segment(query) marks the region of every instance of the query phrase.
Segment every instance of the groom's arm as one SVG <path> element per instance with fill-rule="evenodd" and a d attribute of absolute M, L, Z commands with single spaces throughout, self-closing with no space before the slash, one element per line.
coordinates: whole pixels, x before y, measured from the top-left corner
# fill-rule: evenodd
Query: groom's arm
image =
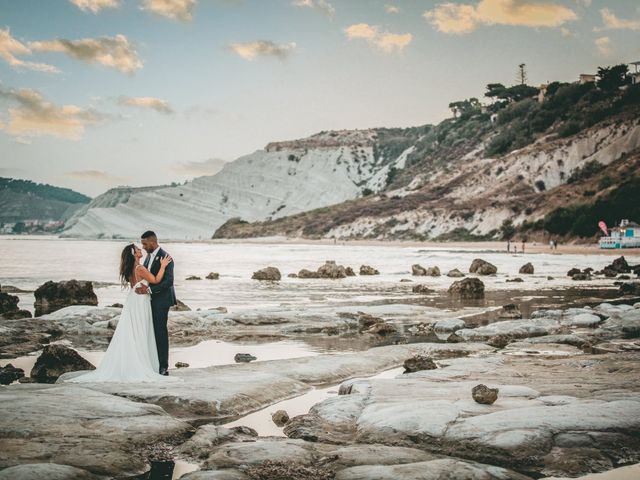
<path fill-rule="evenodd" d="M 158 293 L 163 291 L 169 288 L 173 285 L 174 279 L 174 263 L 173 261 L 167 265 L 164 276 L 160 283 L 156 284 L 150 286 L 150 290 L 152 294 Z"/>

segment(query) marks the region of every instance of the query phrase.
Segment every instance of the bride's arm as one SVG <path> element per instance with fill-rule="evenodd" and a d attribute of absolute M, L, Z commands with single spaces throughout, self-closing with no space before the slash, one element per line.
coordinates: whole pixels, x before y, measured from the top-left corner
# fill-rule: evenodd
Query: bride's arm
<path fill-rule="evenodd" d="M 154 276 L 151 272 L 141 265 L 136 266 L 138 277 L 147 280 L 151 284 L 157 284 L 161 282 L 163 278 L 168 264 L 171 263 L 172 259 L 169 255 L 160 260 L 160 268 L 157 275 Z"/>

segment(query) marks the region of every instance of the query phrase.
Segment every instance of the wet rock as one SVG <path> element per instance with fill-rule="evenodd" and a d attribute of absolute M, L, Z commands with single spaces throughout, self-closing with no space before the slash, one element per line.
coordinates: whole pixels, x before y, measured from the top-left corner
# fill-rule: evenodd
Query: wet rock
<path fill-rule="evenodd" d="M 435 292 L 435 290 L 431 289 L 426 285 L 422 284 L 417 285 L 413 286 L 412 291 L 413 293 L 424 294 L 430 294 Z"/>
<path fill-rule="evenodd" d="M 497 318 L 502 319 L 522 319 L 522 314 L 518 306 L 514 304 L 508 304 L 501 307 L 497 312 Z"/>
<path fill-rule="evenodd" d="M 624 274 L 622 275 L 620 275 L 616 278 L 619 280 L 629 280 L 632 278 L 628 275 Z"/>
<path fill-rule="evenodd" d="M 439 267 L 435 266 L 433 267 L 428 267 L 426 270 L 426 276 L 438 277 L 442 275 L 441 274 Z"/>
<path fill-rule="evenodd" d="M 480 384 L 472 388 L 472 397 L 477 403 L 491 405 L 497 400 L 498 396 L 499 389 L 495 388 L 490 388 L 483 384 Z"/>
<path fill-rule="evenodd" d="M 583 272 L 579 269 L 577 268 L 572 268 L 567 272 L 567 276 L 572 277 L 577 274 L 579 274 Z"/>
<path fill-rule="evenodd" d="M 244 353 L 237 353 L 234 357 L 234 361 L 237 363 L 248 363 L 257 359 L 258 358 L 250 354 Z"/>
<path fill-rule="evenodd" d="M 199 427 L 190 439 L 175 449 L 175 452 L 179 455 L 197 459 L 206 459 L 213 447 L 224 443 L 233 442 L 251 442 L 256 440 L 258 433 L 253 429 L 249 427 L 243 426 L 228 428 L 211 424 L 207 424 Z"/>
<path fill-rule="evenodd" d="M 640 282 L 626 282 L 621 285 L 620 284 L 619 290 L 618 290 L 621 295 L 640 295 Z"/>
<path fill-rule="evenodd" d="M 55 383 L 59 376 L 65 373 L 86 370 L 94 370 L 95 368 L 92 364 L 83 358 L 74 350 L 62 345 L 55 344 L 45 346 L 42 353 L 38 358 L 34 366 L 31 371 L 30 376 L 39 383 Z"/>
<path fill-rule="evenodd" d="M 34 292 L 35 298 L 35 315 L 39 316 L 54 312 L 68 306 L 81 305 L 98 306 L 98 298 L 94 292 L 92 282 L 88 281 L 83 281 L 72 280 L 68 281 L 56 282 L 49 281 L 42 285 Z"/>
<path fill-rule="evenodd" d="M 417 276 L 425 276 L 426 274 L 426 269 L 420 265 L 419 264 L 415 264 L 413 265 L 412 266 L 412 275 Z"/>
<path fill-rule="evenodd" d="M 202 280 L 202 278 L 198 276 L 194 275 L 190 275 L 185 278 L 185 280 L 190 281 Z"/>
<path fill-rule="evenodd" d="M 278 410 L 272 414 L 272 420 L 276 426 L 281 427 L 282 427 L 288 423 L 290 419 L 288 413 L 284 410 Z"/>
<path fill-rule="evenodd" d="M 192 311 L 192 309 L 187 305 L 178 299 L 176 301 L 176 305 L 170 308 L 171 311 L 183 312 L 188 311 Z"/>
<path fill-rule="evenodd" d="M 506 279 L 506 282 L 512 282 L 521 283 L 525 281 L 523 279 L 519 277 L 517 277 L 510 279 Z"/>
<path fill-rule="evenodd" d="M 405 373 L 410 373 L 425 370 L 430 370 L 438 368 L 434 361 L 430 357 L 423 355 L 416 355 L 404 361 L 403 365 L 405 369 Z"/>
<path fill-rule="evenodd" d="M 360 272 L 359 270 L 360 275 L 379 275 L 380 272 L 376 269 L 370 266 L 366 265 L 362 265 L 360 268 Z"/>
<path fill-rule="evenodd" d="M 220 277 L 219 273 L 215 272 L 210 272 L 205 278 L 209 280 L 218 280 Z"/>
<path fill-rule="evenodd" d="M 533 263 L 528 262 L 519 269 L 519 273 L 522 274 L 533 274 L 534 272 L 534 266 L 531 264 Z"/>
<path fill-rule="evenodd" d="M 397 329 L 394 325 L 384 322 L 379 322 L 381 323 L 376 323 L 369 328 L 366 332 L 370 333 L 383 336 L 389 334 L 396 333 Z"/>
<path fill-rule="evenodd" d="M 339 335 L 340 331 L 339 327 L 333 326 L 329 326 L 321 329 L 321 333 L 324 333 L 330 336 L 337 335 Z"/>
<path fill-rule="evenodd" d="M 252 274 L 252 279 L 256 280 L 265 281 L 277 281 L 281 280 L 281 274 L 279 270 L 275 267 L 267 267 L 257 271 Z"/>
<path fill-rule="evenodd" d="M 92 474 L 86 470 L 66 465 L 61 465 L 53 463 L 29 463 L 31 464 L 17 465 L 13 466 L 0 471 L 0 480 L 102 480 L 104 477 Z"/>
<path fill-rule="evenodd" d="M 466 341 L 461 337 L 457 334 L 458 333 L 453 332 L 446 338 L 447 343 L 460 343 Z"/>
<path fill-rule="evenodd" d="M 347 276 L 345 267 L 341 265 L 337 265 L 335 261 L 326 261 L 325 264 L 318 268 L 318 273 L 321 279 L 322 278 L 337 279 L 344 278 Z"/>
<path fill-rule="evenodd" d="M 123 308 L 123 304 L 121 303 L 115 303 L 109 306 L 112 308 L 121 308 L 119 309 Z"/>
<path fill-rule="evenodd" d="M 555 277 L 550 276 L 545 277 L 548 278 L 546 279 L 550 281 L 555 279 L 553 278 Z"/>
<path fill-rule="evenodd" d="M 491 275 L 497 273 L 497 267 L 490 263 L 484 260 L 480 259 L 474 259 L 471 264 L 469 268 L 469 273 L 476 273 L 479 275 Z"/>
<path fill-rule="evenodd" d="M 463 299 L 480 299 L 484 298 L 484 286 L 483 282 L 476 278 L 466 278 L 460 281 L 456 281 L 449 287 L 448 291 L 451 296 Z"/>
<path fill-rule="evenodd" d="M 510 343 L 514 340 L 511 336 L 503 334 L 499 334 L 494 336 L 493 336 L 486 341 L 487 344 L 495 348 L 502 349 L 506 347 Z"/>
<path fill-rule="evenodd" d="M 631 266 L 629 265 L 624 256 L 620 256 L 622 257 L 617 258 L 609 265 L 604 269 L 608 269 L 618 274 L 626 273 L 630 273 L 632 270 Z"/>
<path fill-rule="evenodd" d="M 356 275 L 352 267 L 346 267 L 345 270 L 346 275 L 349 277 L 356 276 Z"/>
<path fill-rule="evenodd" d="M 457 278 L 461 278 L 465 276 L 466 275 L 456 268 L 449 271 L 447 274 L 448 277 Z"/>
<path fill-rule="evenodd" d="M 189 366 L 189 364 L 184 362 L 176 362 L 175 365 L 175 367 L 179 369 L 182 368 L 188 368 Z"/>
<path fill-rule="evenodd" d="M 591 280 L 591 276 L 587 273 L 576 273 L 578 274 L 574 274 L 571 278 L 575 281 L 586 281 Z"/>
<path fill-rule="evenodd" d="M 400 279 L 399 282 L 404 283 L 411 283 L 414 281 L 410 279 Z"/>
<path fill-rule="evenodd" d="M 8 294 L 9 293 L 0 292 L 0 315 L 6 319 L 30 318 L 31 316 L 30 312 L 21 310 L 18 308 L 19 298 L 16 296 Z"/>
<path fill-rule="evenodd" d="M 0 367 L 0 385 L 8 385 L 21 378 L 25 376 L 24 369 L 14 367 L 13 365 L 9 363 L 3 367 Z"/>
<path fill-rule="evenodd" d="M 297 278 L 300 276 L 296 273 L 290 273 L 286 276 L 289 278 Z"/>

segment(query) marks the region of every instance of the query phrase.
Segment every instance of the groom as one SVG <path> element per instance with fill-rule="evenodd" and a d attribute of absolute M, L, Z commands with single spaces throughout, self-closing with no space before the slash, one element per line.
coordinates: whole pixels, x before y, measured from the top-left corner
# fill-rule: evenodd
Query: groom
<path fill-rule="evenodd" d="M 151 294 L 151 304 L 155 338 L 159 361 L 159 374 L 168 375 L 168 358 L 169 348 L 167 324 L 169 308 L 177 304 L 174 286 L 174 261 L 167 265 L 163 279 L 160 283 L 146 287 L 139 287 L 135 292 L 141 294 Z M 143 266 L 156 276 L 160 268 L 160 259 L 168 255 L 158 244 L 157 235 L 152 231 L 145 231 L 141 237 L 142 248 L 148 253 Z"/>

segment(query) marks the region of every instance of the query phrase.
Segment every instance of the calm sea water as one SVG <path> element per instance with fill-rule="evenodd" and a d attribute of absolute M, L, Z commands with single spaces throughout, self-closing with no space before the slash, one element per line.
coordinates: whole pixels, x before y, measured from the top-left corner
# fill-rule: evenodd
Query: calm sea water
<path fill-rule="evenodd" d="M 443 277 L 412 279 L 436 288 L 447 288 L 453 280 L 443 275 L 450 269 L 458 268 L 465 273 L 473 259 L 480 257 L 498 266 L 498 276 L 482 278 L 488 289 L 534 289 L 577 285 L 565 275 L 570 268 L 590 266 L 599 269 L 610 263 L 613 257 L 602 255 L 539 254 L 514 255 L 501 252 L 465 250 L 450 250 L 378 245 L 373 246 L 297 244 L 216 243 L 169 243 L 161 245 L 175 258 L 175 281 L 178 297 L 192 308 L 211 308 L 223 306 L 230 310 L 284 306 L 304 308 L 312 306 L 331 305 L 406 297 L 412 284 L 399 282 L 404 278 L 411 278 L 411 264 L 440 267 Z M 48 280 L 89 280 L 111 284 L 95 288 L 101 306 L 122 302 L 126 294 L 117 283 L 119 255 L 126 241 L 92 241 L 60 239 L 54 237 L 0 236 L 0 251 L 3 257 L 0 263 L 0 283 L 31 291 Z M 382 275 L 352 277 L 336 281 L 287 278 L 286 274 L 298 272 L 302 268 L 315 269 L 327 260 L 333 260 L 358 270 L 363 263 L 378 268 Z M 273 265 L 282 271 L 283 281 L 275 283 L 251 280 L 252 271 Z M 529 260 L 535 265 L 536 274 L 522 276 L 526 282 L 518 284 L 505 282 L 507 276 L 518 276 L 518 268 Z M 22 308 L 33 309 L 33 294 L 19 294 Z M 220 273 L 220 280 L 203 279 L 211 271 Z M 201 281 L 185 281 L 190 274 L 202 277 Z M 640 256 L 627 256 L 630 263 L 640 263 Z M 588 286 L 598 286 L 598 282 L 591 281 Z M 605 280 L 601 284 L 611 285 L 611 280 Z M 552 283 L 546 276 L 554 276 Z"/>

